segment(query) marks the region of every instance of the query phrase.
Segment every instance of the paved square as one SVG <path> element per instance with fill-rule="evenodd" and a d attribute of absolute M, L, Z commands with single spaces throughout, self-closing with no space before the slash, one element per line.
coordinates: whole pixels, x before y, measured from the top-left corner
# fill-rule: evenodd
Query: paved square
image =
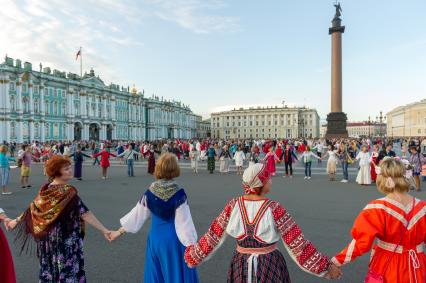
<path fill-rule="evenodd" d="M 356 167 L 351 170 L 350 183 L 329 182 L 323 168 L 314 169 L 312 180 L 303 180 L 302 169 L 298 168 L 293 179 L 282 178 L 282 174 L 273 178 L 271 198 L 283 204 L 289 211 L 301 227 L 305 235 L 323 252 L 331 256 L 341 250 L 350 240 L 349 231 L 358 212 L 366 205 L 368 201 L 381 196 L 374 186 L 363 188 L 354 183 Z M 77 187 L 84 202 L 104 224 L 107 228 L 114 229 L 119 228 L 119 219 L 133 207 L 149 185 L 154 180 L 152 176 L 146 174 L 146 167 L 138 164 L 135 170 L 136 177 L 130 178 L 126 176 L 126 167 L 114 164 L 110 171 L 110 179 L 101 180 L 99 167 L 85 166 L 83 170 L 84 182 L 71 181 Z M 110 245 L 98 231 L 88 226 L 84 245 L 85 261 L 88 282 L 104 283 L 111 282 L 142 282 L 146 239 L 150 224 L 148 221 L 137 235 L 127 234 Z M 227 200 L 242 193 L 241 177 L 234 174 L 220 175 L 217 171 L 212 175 L 203 170 L 197 175 L 184 168 L 181 177 L 176 179 L 187 192 L 193 218 L 199 236 L 206 231 L 214 217 L 222 210 Z M 12 170 L 10 187 L 14 194 L 10 196 L 0 196 L 0 206 L 12 217 L 16 217 L 28 204 L 32 200 L 43 181 L 41 165 L 34 165 L 31 180 L 34 187 L 30 190 L 19 189 L 17 170 Z M 236 243 L 232 238 L 228 238 L 212 259 L 201 265 L 198 269 L 201 282 L 226 282 L 227 271 Z M 13 252 L 18 282 L 25 283 L 38 282 L 38 262 L 35 256 L 31 257 L 25 255 L 19 256 L 17 248 L 13 243 L 13 235 L 8 232 L 7 236 Z M 343 269 L 344 275 L 342 282 L 362 282 L 367 269 L 369 255 L 365 255 L 354 263 Z M 300 270 L 287 254 L 282 244 L 278 244 L 286 259 L 291 277 L 293 282 L 313 283 L 323 281 Z M 417 197 L 424 199 L 425 192 L 416 193 Z"/>

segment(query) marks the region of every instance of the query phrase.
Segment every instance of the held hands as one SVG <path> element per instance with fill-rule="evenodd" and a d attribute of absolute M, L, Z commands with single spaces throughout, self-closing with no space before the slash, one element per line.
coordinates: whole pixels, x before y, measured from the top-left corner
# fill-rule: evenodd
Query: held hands
<path fill-rule="evenodd" d="M 343 274 L 340 267 L 338 267 L 334 264 L 331 264 L 328 270 L 328 272 L 325 276 L 324 278 L 329 279 L 340 279 Z"/>
<path fill-rule="evenodd" d="M 12 231 L 14 230 L 18 223 L 18 221 L 16 219 L 12 220 L 8 218 L 4 220 L 4 224 L 7 231 Z"/>

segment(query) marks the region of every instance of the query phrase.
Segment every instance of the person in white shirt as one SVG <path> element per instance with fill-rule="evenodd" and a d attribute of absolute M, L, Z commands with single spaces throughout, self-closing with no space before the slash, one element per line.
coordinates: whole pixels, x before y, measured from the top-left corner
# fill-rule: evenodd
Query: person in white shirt
<path fill-rule="evenodd" d="M 371 167 L 370 166 L 372 159 L 369 152 L 367 151 L 367 147 L 368 146 L 364 145 L 361 147 L 361 151 L 358 154 L 354 160 L 359 161 L 359 167 L 360 167 L 356 180 L 357 183 L 364 186 L 366 185 L 370 185 L 371 183 L 371 175 L 370 171 Z"/>
<path fill-rule="evenodd" d="M 194 173 L 198 173 L 198 163 L 200 156 L 200 152 L 196 150 L 197 149 L 193 146 L 189 154 L 189 157 L 191 161 L 191 168 L 193 169 Z"/>
<path fill-rule="evenodd" d="M 245 159 L 245 155 L 243 151 L 241 150 L 241 146 L 238 146 L 237 150 L 234 155 L 233 160 L 235 160 L 235 162 L 237 169 L 237 175 L 242 175 L 243 173 L 243 164 Z"/>

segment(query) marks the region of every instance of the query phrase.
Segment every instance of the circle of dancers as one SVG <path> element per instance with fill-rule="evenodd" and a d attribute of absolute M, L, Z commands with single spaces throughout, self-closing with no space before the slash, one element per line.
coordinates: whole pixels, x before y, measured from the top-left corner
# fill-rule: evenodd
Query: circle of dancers
<path fill-rule="evenodd" d="M 407 144 L 401 140 L 401 157 L 395 153 L 392 141 L 373 143 L 370 139 L 360 140 L 337 140 L 333 142 L 283 141 L 220 144 L 207 141 L 195 141 L 183 146 L 184 142 L 169 144 L 117 144 L 117 154 L 111 153 L 110 146 L 102 144 L 98 150 L 89 144 L 33 146 L 23 145 L 17 157 L 7 155 L 8 149 L 5 145 L 0 147 L 0 158 L 3 195 L 10 195 L 7 185 L 12 161 L 20 168 L 22 189 L 31 189 L 30 181 L 32 161 L 42 162 L 48 182 L 42 185 L 33 201 L 20 215 L 12 220 L 0 207 L 0 220 L 8 231 L 15 231 L 16 239 L 22 253 L 28 253 L 32 244 L 36 245 L 40 282 L 86 282 L 83 244 L 86 224 L 91 225 L 109 241 L 124 240 L 127 233 L 137 233 L 149 218 L 152 223 L 148 236 L 144 272 L 144 282 L 200 282 L 196 267 L 213 256 L 227 238 L 237 243 L 229 265 L 227 282 L 291 282 L 287 264 L 277 244 L 282 241 L 286 251 L 301 270 L 319 278 L 338 279 L 343 276 L 342 268 L 367 252 L 373 251 L 364 282 L 426 282 L 426 257 L 424 250 L 426 223 L 426 203 L 408 193 L 413 189 L 419 191 L 426 164 L 423 143 Z M 273 189 L 273 176 L 277 175 L 276 167 L 284 162 L 285 176 L 291 178 L 294 172 L 293 164 L 300 161 L 304 165 L 305 180 L 310 180 L 313 159 L 320 163 L 327 158 L 326 171 L 331 182 L 336 180 L 337 164 L 341 163 L 343 176 L 342 183 L 348 183 L 348 166 L 359 166 L 356 181 L 365 188 L 373 182 L 384 197 L 369 202 L 356 218 L 351 231 L 352 241 L 338 253 L 330 257 L 320 252 L 313 243 L 306 238 L 289 210 L 268 195 Z M 156 179 L 125 216 L 119 219 L 120 226 L 116 231 L 106 228 L 79 196 L 77 188 L 69 183 L 73 179 L 82 180 L 82 166 L 85 158 L 93 158 L 95 164 L 98 156 L 102 179 L 108 178 L 109 159 L 113 157 L 126 164 L 128 177 L 134 177 L 134 162 L 140 158 L 147 158 L 148 170 Z M 206 161 L 208 173 L 213 174 L 218 159 L 221 174 L 230 173 L 229 164 L 234 160 L 237 173 L 242 179 L 242 191 L 240 196 L 230 199 L 205 233 L 199 239 L 192 219 L 188 198 L 184 190 L 176 180 L 182 172 L 178 161 L 181 157 L 191 161 L 191 168 L 198 174 L 198 163 Z M 11 252 L 3 232 L 0 228 L 0 282 L 15 283 L 16 279 Z M 243 164 L 248 160 L 249 166 L 244 169 Z M 92 154 L 85 154 L 90 149 Z"/>

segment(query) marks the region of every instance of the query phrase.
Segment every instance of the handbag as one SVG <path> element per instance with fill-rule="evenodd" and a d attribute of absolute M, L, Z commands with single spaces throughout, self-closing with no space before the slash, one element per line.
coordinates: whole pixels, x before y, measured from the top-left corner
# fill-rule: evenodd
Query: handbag
<path fill-rule="evenodd" d="M 388 259 L 383 274 L 379 274 L 371 269 L 371 261 L 369 265 L 369 269 L 364 281 L 364 283 L 385 283 L 384 275 L 386 271 L 389 266 L 391 260 L 396 251 L 396 250 L 401 243 L 403 239 L 405 233 L 402 233 L 401 237 L 392 254 Z M 412 208 L 409 214 L 409 218 L 410 218 L 412 213 L 414 210 L 415 202 L 415 198 L 413 198 L 413 203 Z M 407 225 L 404 227 L 407 228 L 409 224 L 407 220 Z"/>

